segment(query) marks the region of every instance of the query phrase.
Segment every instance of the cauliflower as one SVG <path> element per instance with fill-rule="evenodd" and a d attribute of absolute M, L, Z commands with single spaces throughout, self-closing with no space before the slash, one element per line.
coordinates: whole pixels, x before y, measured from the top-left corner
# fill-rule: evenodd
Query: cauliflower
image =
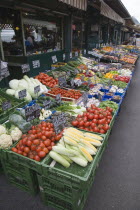
<path fill-rule="evenodd" d="M 21 130 L 17 127 L 15 127 L 15 128 L 11 130 L 10 135 L 13 141 L 17 141 L 21 138 L 22 134 Z"/>
<path fill-rule="evenodd" d="M 12 144 L 12 140 L 11 136 L 6 134 L 2 134 L 1 136 L 0 134 L 0 147 L 1 149 L 5 149 L 9 148 Z"/>
<path fill-rule="evenodd" d="M 0 135 L 5 134 L 7 133 L 6 128 L 2 125 L 0 125 Z"/>

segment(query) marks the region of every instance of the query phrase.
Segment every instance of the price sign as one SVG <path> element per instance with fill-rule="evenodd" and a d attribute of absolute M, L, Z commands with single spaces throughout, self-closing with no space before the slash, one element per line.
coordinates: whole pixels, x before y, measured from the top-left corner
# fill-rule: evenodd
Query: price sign
<path fill-rule="evenodd" d="M 30 67 L 29 64 L 23 64 L 22 66 L 21 64 L 22 73 L 25 73 L 30 71 Z"/>
<path fill-rule="evenodd" d="M 74 73 L 77 74 L 79 73 L 78 69 L 74 69 Z"/>
<path fill-rule="evenodd" d="M 36 95 L 39 91 L 40 93 L 40 85 L 39 85 L 35 87 L 34 88 L 34 92 Z"/>
<path fill-rule="evenodd" d="M 0 75 L 1 79 L 8 77 L 10 74 L 8 68 L 8 63 L 6 62 L 4 62 L 0 60 Z"/>
<path fill-rule="evenodd" d="M 52 103 L 52 101 L 50 100 L 45 100 L 43 103 L 43 105 L 45 109 L 49 109 L 51 107 Z"/>
<path fill-rule="evenodd" d="M 82 50 L 80 50 L 80 54 L 82 54 Z"/>
<path fill-rule="evenodd" d="M 66 73 L 68 77 L 72 74 L 70 73 L 72 72 L 68 71 Z"/>
<path fill-rule="evenodd" d="M 88 101 L 88 93 L 85 92 L 82 97 L 83 98 L 83 102 L 85 106 L 86 106 L 86 105 Z"/>
<path fill-rule="evenodd" d="M 98 97 L 99 101 L 102 101 L 102 96 L 99 92 L 98 94 Z"/>
<path fill-rule="evenodd" d="M 57 94 L 56 97 L 56 101 L 57 103 L 61 103 L 61 94 Z"/>
<path fill-rule="evenodd" d="M 75 57 L 78 56 L 78 52 L 76 50 L 75 55 Z"/>
<path fill-rule="evenodd" d="M 64 53 L 63 56 L 63 62 L 66 58 L 66 55 Z"/>
<path fill-rule="evenodd" d="M 25 114 L 26 120 L 27 122 L 31 121 L 35 119 L 34 110 L 33 106 L 28 106 L 30 107 L 26 107 L 25 110 Z"/>
<path fill-rule="evenodd" d="M 67 121 L 66 118 L 65 113 L 63 113 L 59 114 L 59 115 L 54 117 L 52 120 L 56 134 L 60 133 L 65 127 Z"/>
<path fill-rule="evenodd" d="M 62 87 L 66 87 L 67 83 L 65 75 L 64 77 L 58 77 L 59 86 Z"/>
<path fill-rule="evenodd" d="M 26 89 L 25 89 L 23 90 L 22 90 L 18 92 L 19 98 L 20 99 L 22 99 L 26 97 L 27 95 Z"/>
<path fill-rule="evenodd" d="M 72 52 L 70 52 L 70 58 L 72 58 Z"/>
<path fill-rule="evenodd" d="M 52 62 L 55 63 L 57 62 L 57 58 L 55 54 L 53 57 L 52 55 Z"/>
<path fill-rule="evenodd" d="M 75 83 L 73 78 L 70 82 L 71 84 L 72 89 L 73 88 Z"/>
<path fill-rule="evenodd" d="M 11 108 L 12 106 L 10 101 L 7 101 L 2 103 L 2 107 L 3 111 L 5 111 Z"/>
<path fill-rule="evenodd" d="M 33 68 L 35 69 L 40 67 L 40 61 L 38 60 L 34 60 L 36 61 L 32 61 Z"/>
<path fill-rule="evenodd" d="M 86 54 L 86 50 L 84 50 L 84 54 Z"/>
<path fill-rule="evenodd" d="M 92 82 L 89 78 L 88 83 L 89 87 L 92 83 Z"/>

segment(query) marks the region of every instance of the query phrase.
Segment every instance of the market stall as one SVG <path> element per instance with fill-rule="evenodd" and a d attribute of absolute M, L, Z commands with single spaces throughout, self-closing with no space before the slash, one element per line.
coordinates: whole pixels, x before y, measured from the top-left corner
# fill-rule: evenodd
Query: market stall
<path fill-rule="evenodd" d="M 0 90 L 1 102 L 0 149 L 0 161 L 5 174 L 10 183 L 31 194 L 35 195 L 39 193 L 44 204 L 48 206 L 52 206 L 59 209 L 83 209 L 89 191 L 93 183 L 97 167 L 108 142 L 108 138 L 121 107 L 133 76 L 138 55 L 131 52 L 122 46 L 113 47 L 110 46 L 88 52 L 88 58 L 84 57 L 84 53 L 76 59 L 73 59 L 67 63 L 59 62 L 51 65 L 51 71 L 36 73 L 34 77 L 27 76 L 27 72 L 21 79 L 11 79 L 7 88 Z M 5 77 L 5 71 L 2 72 Z"/>

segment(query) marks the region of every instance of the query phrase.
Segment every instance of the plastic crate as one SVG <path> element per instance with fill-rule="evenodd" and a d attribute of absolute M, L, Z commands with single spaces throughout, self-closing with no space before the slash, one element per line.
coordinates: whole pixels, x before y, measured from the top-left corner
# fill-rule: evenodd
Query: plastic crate
<path fill-rule="evenodd" d="M 10 183 L 24 191 L 25 191 L 33 195 L 36 195 L 38 192 L 38 184 L 36 174 L 34 171 L 26 167 L 23 167 L 23 165 L 19 164 L 12 163 L 4 160 L 2 158 L 2 165 L 4 170 L 4 174 L 5 174 L 7 178 Z"/>

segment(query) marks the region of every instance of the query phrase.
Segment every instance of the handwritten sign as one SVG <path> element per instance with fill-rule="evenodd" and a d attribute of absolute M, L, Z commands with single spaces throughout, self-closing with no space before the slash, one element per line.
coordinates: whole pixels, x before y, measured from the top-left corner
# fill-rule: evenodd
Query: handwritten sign
<path fill-rule="evenodd" d="M 23 64 L 22 66 L 21 64 L 22 73 L 26 73 L 30 71 L 30 68 L 29 64 Z"/>
<path fill-rule="evenodd" d="M 10 101 L 6 101 L 2 103 L 2 107 L 3 111 L 5 111 L 11 108 L 12 106 Z"/>
<path fill-rule="evenodd" d="M 26 89 L 25 89 L 23 90 L 22 90 L 18 92 L 19 98 L 20 99 L 22 99 L 26 97 L 27 95 Z"/>

